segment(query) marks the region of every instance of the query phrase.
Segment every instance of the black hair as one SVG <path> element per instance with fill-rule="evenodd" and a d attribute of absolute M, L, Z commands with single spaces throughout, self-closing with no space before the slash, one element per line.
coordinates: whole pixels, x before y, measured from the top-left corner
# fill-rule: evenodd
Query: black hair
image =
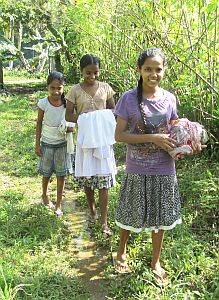
<path fill-rule="evenodd" d="M 65 79 L 64 75 L 60 72 L 56 71 L 54 71 L 50 73 L 49 74 L 47 78 L 47 85 L 51 84 L 53 80 L 58 80 L 62 86 L 63 85 L 65 84 Z M 66 107 L 66 100 L 64 94 L 65 93 L 62 93 L 61 98 L 62 104 L 63 102 L 64 107 Z"/>
<path fill-rule="evenodd" d="M 166 65 L 166 59 L 164 54 L 161 49 L 157 48 L 148 48 L 148 49 L 142 52 L 139 56 L 137 61 L 137 65 L 140 69 L 142 67 L 145 62 L 146 59 L 149 58 L 157 56 L 160 56 L 163 60 L 163 64 Z M 147 121 L 143 106 L 143 101 L 142 92 L 143 92 L 142 88 L 143 80 L 141 75 L 139 81 L 138 79 L 137 94 L 137 98 L 139 107 L 141 114 L 145 127 L 145 132 L 148 133 L 149 133 L 147 129 Z"/>
<path fill-rule="evenodd" d="M 100 68 L 100 59 L 96 56 L 95 56 L 92 54 L 86 54 L 83 56 L 82 57 L 80 61 L 80 69 L 83 70 L 83 68 L 87 67 L 89 65 L 93 65 L 91 64 L 98 65 Z"/>

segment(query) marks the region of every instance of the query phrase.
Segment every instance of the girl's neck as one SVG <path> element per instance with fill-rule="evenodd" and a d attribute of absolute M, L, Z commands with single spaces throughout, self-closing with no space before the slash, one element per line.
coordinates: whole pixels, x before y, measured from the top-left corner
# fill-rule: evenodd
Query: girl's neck
<path fill-rule="evenodd" d="M 51 105 L 52 103 L 53 106 L 57 106 L 57 107 L 62 105 L 62 102 L 61 98 L 56 99 L 58 98 L 54 98 L 50 96 L 48 96 L 48 99 Z"/>
<path fill-rule="evenodd" d="M 94 82 L 90 83 L 83 81 L 81 82 L 81 86 L 84 87 L 88 88 L 95 87 L 98 85 L 98 81 L 96 79 Z"/>
<path fill-rule="evenodd" d="M 143 85 L 143 92 L 142 90 L 143 97 L 147 98 L 148 99 L 154 99 L 158 98 L 163 94 L 162 89 L 158 86 L 154 87 L 156 88 L 144 87 Z"/>

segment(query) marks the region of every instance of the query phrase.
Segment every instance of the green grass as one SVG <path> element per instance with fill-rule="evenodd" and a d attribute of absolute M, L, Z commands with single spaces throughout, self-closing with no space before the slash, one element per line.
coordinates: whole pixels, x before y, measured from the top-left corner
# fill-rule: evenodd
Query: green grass
<path fill-rule="evenodd" d="M 45 91 L 39 91 L 34 94 L 1 95 L 0 114 L 0 182 L 1 186 L 0 195 L 0 299 L 37 300 L 80 299 L 90 299 L 88 293 L 76 275 L 73 235 L 67 217 L 59 221 L 50 211 L 38 204 L 41 192 L 41 185 L 40 178 L 36 173 L 37 159 L 34 153 L 34 141 L 37 99 L 45 95 Z M 166 233 L 162 255 L 162 261 L 168 272 L 170 283 L 167 287 L 161 289 L 155 285 L 152 273 L 149 267 L 151 254 L 151 238 L 149 233 L 132 234 L 128 245 L 129 263 L 134 273 L 123 276 L 115 273 L 110 263 L 106 266 L 104 276 L 110 282 L 107 286 L 110 299 L 121 299 L 173 300 L 197 299 L 214 300 L 219 299 L 218 240 L 218 204 L 219 184 L 218 180 L 219 168 L 218 162 L 203 155 L 177 161 L 178 178 L 184 202 L 183 213 L 183 224 Z M 94 236 L 99 246 L 108 250 L 110 259 L 111 251 L 116 252 L 118 244 L 118 229 L 115 225 L 114 218 L 120 186 L 124 173 L 124 159 L 125 147 L 121 144 L 117 144 L 115 151 L 120 166 L 116 186 L 110 190 L 110 225 L 115 234 L 110 240 L 104 239 L 98 226 L 94 229 Z M 87 207 L 84 194 L 80 191 L 79 198 L 83 207 Z M 68 182 L 69 186 L 76 189 L 75 183 Z"/>
<path fill-rule="evenodd" d="M 4 291 L 6 284 L 14 289 L 22 284 L 22 290 L 18 292 L 16 299 L 73 299 L 71 297 L 86 294 L 75 274 L 74 267 L 75 262 L 73 254 L 74 247 L 72 233 L 66 223 L 56 218 L 53 212 L 38 204 L 30 204 L 27 198 L 22 194 L 13 190 L 7 190 L 0 197 L 0 264 L 2 267 L 5 279 L 0 281 L 0 286 Z"/>
<path fill-rule="evenodd" d="M 1 187 L 0 194 L 0 299 L 9 300 L 16 299 L 20 300 L 71 299 L 90 299 L 89 293 L 77 277 L 75 269 L 76 262 L 74 253 L 75 247 L 73 237 L 75 233 L 71 230 L 67 217 L 62 220 L 57 219 L 53 212 L 39 204 L 41 191 L 41 178 L 36 174 L 37 159 L 34 153 L 34 145 L 35 125 L 37 113 L 36 108 L 37 99 L 45 95 L 45 92 L 37 92 L 33 95 L 18 94 L 14 95 L 1 95 L 2 102 L 0 106 L 1 119 L 0 124 L 0 183 Z"/>

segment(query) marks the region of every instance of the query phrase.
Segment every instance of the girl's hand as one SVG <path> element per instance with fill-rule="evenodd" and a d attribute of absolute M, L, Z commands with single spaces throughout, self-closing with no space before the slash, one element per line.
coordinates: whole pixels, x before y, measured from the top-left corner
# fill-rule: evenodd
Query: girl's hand
<path fill-rule="evenodd" d="M 206 145 L 202 145 L 201 143 L 192 143 L 191 148 L 192 146 L 192 151 L 191 155 L 195 154 L 199 154 L 202 150 L 203 149 L 207 147 Z"/>
<path fill-rule="evenodd" d="M 66 132 L 68 133 L 73 132 L 71 133 L 75 133 L 75 128 L 71 127 L 67 127 L 67 131 Z"/>
<path fill-rule="evenodd" d="M 40 146 L 36 146 L 35 148 L 35 152 L 37 156 L 42 156 L 41 146 L 40 148 Z"/>
<path fill-rule="evenodd" d="M 173 150 L 176 146 L 176 141 L 168 136 L 170 135 L 168 134 L 153 134 L 152 137 L 152 142 L 160 148 L 168 152 L 169 151 Z"/>

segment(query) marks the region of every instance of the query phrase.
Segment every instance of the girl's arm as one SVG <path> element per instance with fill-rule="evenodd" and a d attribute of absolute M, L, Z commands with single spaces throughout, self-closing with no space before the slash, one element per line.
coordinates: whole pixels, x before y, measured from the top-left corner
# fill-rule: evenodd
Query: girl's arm
<path fill-rule="evenodd" d="M 39 156 L 43 155 L 42 154 L 40 145 L 40 141 L 42 129 L 42 123 L 44 115 L 44 111 L 39 108 L 38 109 L 38 114 L 36 128 L 36 134 L 35 149 L 35 153 Z"/>
<path fill-rule="evenodd" d="M 166 151 L 172 150 L 175 146 L 176 142 L 173 139 L 169 138 L 169 134 L 133 134 L 128 132 L 127 129 L 128 122 L 120 117 L 118 115 L 117 119 L 117 123 L 115 133 L 115 138 L 117 142 L 123 142 L 133 144 L 151 142 L 155 144 Z"/>
<path fill-rule="evenodd" d="M 75 123 L 77 122 L 77 118 L 75 114 L 74 115 L 75 109 L 75 105 L 71 102 L 67 100 L 66 103 L 66 112 L 65 117 L 66 121 Z"/>
<path fill-rule="evenodd" d="M 106 104 L 106 108 L 109 109 L 114 109 L 115 107 L 115 102 L 113 97 L 109 99 L 108 99 Z"/>

